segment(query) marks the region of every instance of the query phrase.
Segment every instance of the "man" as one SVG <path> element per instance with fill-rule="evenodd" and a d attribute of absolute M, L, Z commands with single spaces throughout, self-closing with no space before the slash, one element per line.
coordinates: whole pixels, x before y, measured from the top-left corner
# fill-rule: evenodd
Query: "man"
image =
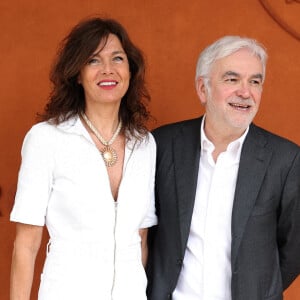
<path fill-rule="evenodd" d="M 198 60 L 196 76 L 196 90 L 201 102 L 205 107 L 205 113 L 203 117 L 161 127 L 153 132 L 157 145 L 156 205 L 159 223 L 150 237 L 149 260 L 147 270 L 149 279 L 148 300 L 162 300 L 166 299 L 183 300 L 283 300 L 283 290 L 287 288 L 300 272 L 300 148 L 293 143 L 255 126 L 252 121 L 258 110 L 261 98 L 267 56 L 265 50 L 255 40 L 233 36 L 229 36 L 220 39 L 203 51 Z"/>

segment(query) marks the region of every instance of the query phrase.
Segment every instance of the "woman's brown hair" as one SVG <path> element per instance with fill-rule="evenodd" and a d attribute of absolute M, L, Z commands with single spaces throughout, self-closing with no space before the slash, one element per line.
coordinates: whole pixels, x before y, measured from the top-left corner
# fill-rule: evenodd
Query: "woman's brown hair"
<path fill-rule="evenodd" d="M 55 124 L 58 124 L 84 111 L 85 107 L 84 90 L 77 80 L 80 71 L 97 48 L 100 42 L 104 40 L 104 46 L 110 33 L 116 35 L 119 39 L 128 59 L 131 76 L 129 87 L 121 102 L 119 116 L 123 124 L 123 128 L 129 131 L 131 135 L 138 138 L 147 132 L 145 123 L 151 117 L 146 107 L 147 102 L 151 99 L 145 85 L 145 63 L 142 51 L 132 43 L 126 31 L 122 25 L 113 19 L 92 18 L 87 20 L 82 21 L 75 26 L 62 42 L 55 61 L 50 72 L 50 79 L 53 85 L 48 102 L 46 105 L 43 113 L 38 115 L 40 121 L 49 121 Z"/>

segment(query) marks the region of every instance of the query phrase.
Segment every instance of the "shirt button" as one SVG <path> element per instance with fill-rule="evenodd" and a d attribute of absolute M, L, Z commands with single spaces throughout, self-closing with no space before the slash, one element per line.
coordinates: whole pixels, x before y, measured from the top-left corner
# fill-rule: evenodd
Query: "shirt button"
<path fill-rule="evenodd" d="M 181 259 L 177 259 L 177 264 L 178 266 L 182 266 L 183 260 Z"/>
<path fill-rule="evenodd" d="M 172 295 L 170 292 L 167 296 L 168 299 L 171 299 Z"/>

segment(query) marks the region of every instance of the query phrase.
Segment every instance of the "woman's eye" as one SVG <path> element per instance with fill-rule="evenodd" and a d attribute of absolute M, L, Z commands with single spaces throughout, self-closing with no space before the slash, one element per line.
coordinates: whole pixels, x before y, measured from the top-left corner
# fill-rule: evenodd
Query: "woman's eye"
<path fill-rule="evenodd" d="M 121 56 L 117 56 L 113 58 L 113 61 L 120 62 L 118 61 L 122 61 L 125 59 Z"/>
<path fill-rule="evenodd" d="M 99 64 L 99 60 L 95 58 L 92 58 L 88 60 L 87 64 L 90 65 L 95 65 Z"/>

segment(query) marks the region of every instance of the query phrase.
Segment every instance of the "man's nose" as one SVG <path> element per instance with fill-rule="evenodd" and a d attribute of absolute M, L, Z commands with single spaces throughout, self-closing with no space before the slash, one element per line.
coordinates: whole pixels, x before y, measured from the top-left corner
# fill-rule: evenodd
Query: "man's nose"
<path fill-rule="evenodd" d="M 249 98 L 251 93 L 250 92 L 250 86 L 248 82 L 241 81 L 236 92 L 236 94 L 240 97 L 245 98 Z"/>

